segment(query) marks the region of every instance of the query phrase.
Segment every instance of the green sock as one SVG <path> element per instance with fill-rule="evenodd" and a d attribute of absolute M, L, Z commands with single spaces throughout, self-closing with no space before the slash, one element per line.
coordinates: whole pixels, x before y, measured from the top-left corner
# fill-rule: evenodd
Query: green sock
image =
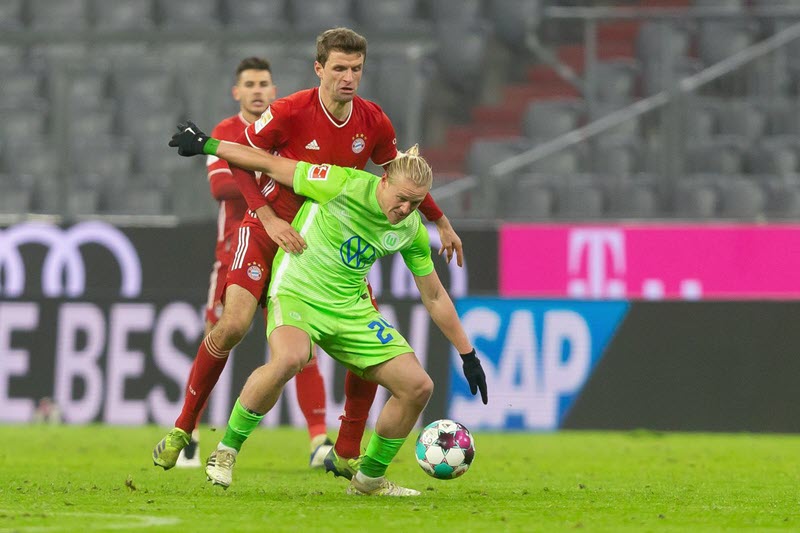
<path fill-rule="evenodd" d="M 392 439 L 382 437 L 374 432 L 368 444 L 365 456 L 360 467 L 360 471 L 365 475 L 371 477 L 379 477 L 384 475 L 389 465 L 399 451 L 406 438 Z"/>
<path fill-rule="evenodd" d="M 239 451 L 244 442 L 258 425 L 265 415 L 253 412 L 243 407 L 238 398 L 237 399 L 231 413 L 224 437 L 221 441 L 223 445 L 231 447 Z"/>

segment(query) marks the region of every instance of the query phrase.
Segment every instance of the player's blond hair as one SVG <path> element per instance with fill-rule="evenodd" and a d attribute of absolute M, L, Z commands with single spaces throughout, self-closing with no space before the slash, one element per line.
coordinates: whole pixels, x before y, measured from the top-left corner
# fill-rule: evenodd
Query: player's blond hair
<path fill-rule="evenodd" d="M 433 176 L 431 167 L 423 157 L 419 155 L 419 146 L 416 144 L 404 152 L 399 152 L 396 158 L 386 167 L 387 178 L 391 183 L 399 176 L 404 176 L 416 185 L 428 188 L 429 189 L 432 185 Z"/>

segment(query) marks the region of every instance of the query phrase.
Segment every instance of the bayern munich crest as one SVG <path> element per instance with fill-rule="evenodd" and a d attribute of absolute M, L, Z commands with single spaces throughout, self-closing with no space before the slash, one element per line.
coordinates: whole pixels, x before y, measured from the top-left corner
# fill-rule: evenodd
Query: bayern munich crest
<path fill-rule="evenodd" d="M 247 272 L 248 277 L 255 281 L 259 281 L 263 276 L 263 270 L 261 266 L 254 262 L 248 264 L 246 272 Z"/>
<path fill-rule="evenodd" d="M 366 145 L 365 136 L 364 134 L 358 134 L 354 136 L 352 144 L 352 151 L 357 154 L 363 151 Z"/>

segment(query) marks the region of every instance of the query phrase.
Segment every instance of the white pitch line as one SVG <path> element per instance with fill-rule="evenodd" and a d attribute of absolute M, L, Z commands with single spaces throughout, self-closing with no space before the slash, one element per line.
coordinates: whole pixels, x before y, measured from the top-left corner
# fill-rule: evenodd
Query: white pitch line
<path fill-rule="evenodd" d="M 166 517 L 150 515 L 75 512 L 51 512 L 41 511 L 20 513 L 8 510 L 0 510 L 4 515 L 45 520 L 54 516 L 73 517 L 89 517 L 97 519 L 124 520 L 120 521 L 97 524 L 81 524 L 81 530 L 107 530 L 141 528 L 145 528 L 157 526 L 168 526 L 180 523 L 181 519 L 177 517 Z M 73 528 L 71 526 L 22 526 L 9 528 L 0 528 L 0 533 L 49 531 L 56 531 Z M 29 515 L 23 517 L 23 514 Z"/>

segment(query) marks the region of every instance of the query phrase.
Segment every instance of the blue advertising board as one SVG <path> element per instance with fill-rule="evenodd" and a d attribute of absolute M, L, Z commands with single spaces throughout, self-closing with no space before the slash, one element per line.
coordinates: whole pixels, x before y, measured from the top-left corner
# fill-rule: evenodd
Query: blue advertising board
<path fill-rule="evenodd" d="M 490 404 L 483 405 L 479 397 L 473 396 L 462 373 L 458 355 L 454 353 L 451 367 L 448 416 L 472 428 L 504 430 L 552 430 L 558 428 L 595 367 L 601 359 L 608 344 L 628 311 L 629 302 L 621 301 L 523 300 L 490 298 L 466 298 L 458 300 L 456 306 L 467 333 L 476 349 L 486 373 Z"/>

